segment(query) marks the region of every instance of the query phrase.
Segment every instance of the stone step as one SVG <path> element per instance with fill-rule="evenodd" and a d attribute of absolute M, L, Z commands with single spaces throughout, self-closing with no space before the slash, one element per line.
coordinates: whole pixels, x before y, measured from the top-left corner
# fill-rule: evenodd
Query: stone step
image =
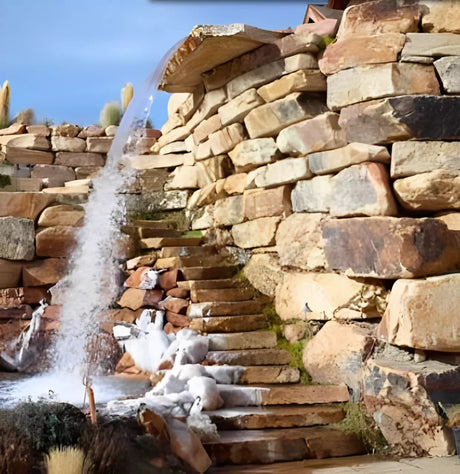
<path fill-rule="evenodd" d="M 165 220 L 143 220 L 140 219 L 136 220 L 131 220 L 130 225 L 137 227 L 147 228 L 154 229 L 175 229 L 176 227 L 176 223 L 174 222 L 169 221 Z"/>
<path fill-rule="evenodd" d="M 248 286 L 247 282 L 243 280 L 234 279 L 230 278 L 222 278 L 224 279 L 197 280 L 193 280 L 181 281 L 177 282 L 178 287 L 193 290 L 216 289 L 243 288 Z"/>
<path fill-rule="evenodd" d="M 209 351 L 204 362 L 209 364 L 250 366 L 261 365 L 282 365 L 289 364 L 291 357 L 287 351 L 278 349 L 253 349 L 251 350 L 241 350 L 219 351 Z"/>
<path fill-rule="evenodd" d="M 320 425 L 324 425 L 338 422 L 344 418 L 345 413 L 341 404 L 333 405 L 306 405 L 259 407 L 243 407 L 225 408 L 213 411 L 205 412 L 210 417 L 212 422 L 216 424 L 219 430 L 281 428 L 302 427 Z"/>
<path fill-rule="evenodd" d="M 176 247 L 166 247 L 160 250 L 159 258 L 180 257 L 203 256 L 215 255 L 218 253 L 216 247 L 212 246 L 192 246 L 190 247 L 186 246 L 180 246 Z"/>
<path fill-rule="evenodd" d="M 223 333 L 250 331 L 267 328 L 268 325 L 265 314 L 252 314 L 250 315 L 246 315 L 214 317 L 196 318 L 191 319 L 189 327 L 194 330 L 208 333 L 217 332 L 225 332 Z"/>
<path fill-rule="evenodd" d="M 155 266 L 157 268 L 175 268 L 198 267 L 210 267 L 222 265 L 226 264 L 225 258 L 217 255 L 212 256 L 207 255 L 203 256 L 197 256 L 175 257 L 170 257 L 160 258 L 156 261 Z"/>
<path fill-rule="evenodd" d="M 234 333 L 213 333 L 208 335 L 209 345 L 209 351 L 215 351 L 245 349 L 276 348 L 277 340 L 276 334 L 272 331 L 268 330 L 259 330 L 255 331 Z"/>
<path fill-rule="evenodd" d="M 162 238 L 148 238 L 140 240 L 140 248 L 145 249 L 159 249 L 163 247 L 191 246 L 199 246 L 201 242 L 201 238 L 195 237 L 181 237 L 175 238 L 166 237 Z"/>
<path fill-rule="evenodd" d="M 349 402 L 349 397 L 348 388 L 344 385 L 307 385 L 295 384 L 277 385 L 261 384 L 256 386 L 219 385 L 219 392 L 225 403 L 225 407 L 246 406 L 255 406 L 288 405 L 295 404 L 302 405 L 307 404 L 334 403 Z"/>
<path fill-rule="evenodd" d="M 199 290 L 195 289 L 191 290 L 190 298 L 193 303 L 200 302 L 204 302 L 211 301 L 215 302 L 220 301 L 224 301 L 228 302 L 249 300 L 253 298 L 255 294 L 255 290 L 251 287 L 235 288 L 211 289 L 201 289 Z"/>
<path fill-rule="evenodd" d="M 248 314 L 255 314 L 260 313 L 263 309 L 263 303 L 253 300 L 241 301 L 230 302 L 222 301 L 213 302 L 211 301 L 199 303 L 192 303 L 188 306 L 187 315 L 191 318 L 199 317 L 222 316 L 226 316 Z"/>
<path fill-rule="evenodd" d="M 237 383 L 246 385 L 263 383 L 276 384 L 298 383 L 300 380 L 300 373 L 298 369 L 290 366 L 284 366 L 277 365 L 273 366 L 253 366 L 247 367 Z"/>
<path fill-rule="evenodd" d="M 219 464 L 265 464 L 280 461 L 290 461 L 294 460 L 344 456 L 365 453 L 361 440 L 360 442 L 354 434 L 347 434 L 329 427 L 315 427 L 274 429 L 256 430 L 239 430 L 219 431 L 220 437 L 219 441 L 205 443 L 205 447 L 213 462 Z"/>
<path fill-rule="evenodd" d="M 182 236 L 182 232 L 174 229 L 160 229 L 152 228 L 138 227 L 137 229 L 139 237 L 142 239 L 153 238 L 178 238 Z"/>
<path fill-rule="evenodd" d="M 230 266 L 225 266 L 205 267 L 201 266 L 193 267 L 182 268 L 181 272 L 185 280 L 202 280 L 223 279 L 227 279 L 232 277 L 237 271 L 237 267 L 232 265 Z"/>

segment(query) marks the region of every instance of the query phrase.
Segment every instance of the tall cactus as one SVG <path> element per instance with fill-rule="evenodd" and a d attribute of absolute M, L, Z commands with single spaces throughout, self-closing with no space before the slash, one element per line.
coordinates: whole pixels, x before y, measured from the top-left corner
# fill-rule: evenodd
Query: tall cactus
<path fill-rule="evenodd" d="M 0 128 L 4 128 L 8 126 L 9 118 L 10 96 L 10 86 L 7 80 L 6 80 L 0 89 Z"/>
<path fill-rule="evenodd" d="M 113 101 L 105 104 L 103 108 L 100 113 L 100 117 L 99 120 L 101 127 L 105 128 L 111 125 L 119 125 L 121 118 L 120 105 L 117 101 Z"/>
<path fill-rule="evenodd" d="M 129 82 L 125 84 L 125 85 L 121 90 L 121 95 L 122 115 L 125 112 L 133 96 L 133 84 Z"/>

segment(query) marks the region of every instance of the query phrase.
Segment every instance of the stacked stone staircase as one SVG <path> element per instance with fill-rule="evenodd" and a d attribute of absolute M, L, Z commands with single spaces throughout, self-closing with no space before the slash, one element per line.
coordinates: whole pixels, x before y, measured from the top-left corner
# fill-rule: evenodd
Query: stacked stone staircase
<path fill-rule="evenodd" d="M 215 464 L 248 464 L 353 455 L 364 452 L 362 444 L 354 435 L 347 434 L 331 426 L 345 417 L 343 404 L 350 399 L 346 386 L 301 385 L 299 369 L 289 366 L 290 354 L 277 348 L 277 336 L 268 326 L 267 318 L 263 311 L 266 301 L 258 296 L 248 282 L 234 277 L 237 267 L 221 256 L 216 246 L 204 245 L 200 238 L 181 237 L 170 234 L 164 237 L 147 237 L 141 240 L 141 247 L 159 249 L 159 257 L 155 264 L 156 268 L 177 268 L 179 272 L 178 287 L 189 291 L 190 302 L 187 311 L 190 327 L 209 336 L 209 351 L 204 365 L 232 365 L 245 367 L 236 385 L 219 385 L 220 393 L 225 403 L 222 409 L 206 412 L 218 428 L 220 440 L 206 443 L 205 447 Z"/>

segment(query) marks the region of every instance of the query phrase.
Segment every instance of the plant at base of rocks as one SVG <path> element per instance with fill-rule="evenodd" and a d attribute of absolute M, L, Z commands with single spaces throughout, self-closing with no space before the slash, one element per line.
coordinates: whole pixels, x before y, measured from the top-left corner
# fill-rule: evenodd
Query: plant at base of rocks
<path fill-rule="evenodd" d="M 9 120 L 10 95 L 10 87 L 8 81 L 5 81 L 0 89 L 0 128 L 5 128 L 8 126 Z"/>
<path fill-rule="evenodd" d="M 243 282 L 247 282 L 248 280 L 244 272 L 244 266 L 241 266 L 238 270 L 232 277 L 232 279 L 238 281 Z"/>
<path fill-rule="evenodd" d="M 333 427 L 349 434 L 355 434 L 363 443 L 368 452 L 377 453 L 382 453 L 387 449 L 388 445 L 383 435 L 372 417 L 368 415 L 364 407 L 357 403 L 347 402 L 344 407 L 346 414 L 345 418 L 339 422 L 334 424 Z"/>
<path fill-rule="evenodd" d="M 100 112 L 100 116 L 99 121 L 102 128 L 105 128 L 111 125 L 118 126 L 121 120 L 121 115 L 120 106 L 117 101 L 113 101 L 105 104 Z"/>

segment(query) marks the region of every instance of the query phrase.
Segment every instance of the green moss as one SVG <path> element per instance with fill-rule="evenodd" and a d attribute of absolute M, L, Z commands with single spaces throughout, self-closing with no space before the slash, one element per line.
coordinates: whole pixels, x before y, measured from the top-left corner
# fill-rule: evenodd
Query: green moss
<path fill-rule="evenodd" d="M 319 46 L 320 50 L 325 50 L 327 46 L 331 44 L 336 42 L 336 38 L 333 38 L 328 35 L 326 35 L 322 37 L 318 46 Z"/>
<path fill-rule="evenodd" d="M 3 188 L 8 186 L 12 184 L 10 176 L 2 174 L 0 174 L 0 188 Z"/>
<path fill-rule="evenodd" d="M 242 282 L 246 282 L 249 281 L 245 274 L 244 273 L 244 266 L 241 266 L 238 270 L 232 277 L 232 279 L 238 281 Z"/>
<path fill-rule="evenodd" d="M 202 231 L 198 230 L 192 230 L 190 231 L 186 231 L 183 233 L 183 237 L 190 238 L 200 238 L 204 235 Z"/>
<path fill-rule="evenodd" d="M 333 425 L 333 427 L 346 433 L 355 434 L 363 443 L 368 452 L 379 453 L 384 452 L 388 445 L 382 434 L 372 417 L 368 415 L 364 407 L 356 403 L 348 402 L 345 406 L 346 415 L 343 420 Z"/>
<path fill-rule="evenodd" d="M 173 223 L 175 228 L 179 230 L 188 231 L 189 227 L 189 223 L 186 215 L 185 210 L 179 211 L 162 211 L 154 210 L 152 211 L 136 211 L 129 215 L 130 220 L 145 220 L 164 221 L 169 223 Z"/>

